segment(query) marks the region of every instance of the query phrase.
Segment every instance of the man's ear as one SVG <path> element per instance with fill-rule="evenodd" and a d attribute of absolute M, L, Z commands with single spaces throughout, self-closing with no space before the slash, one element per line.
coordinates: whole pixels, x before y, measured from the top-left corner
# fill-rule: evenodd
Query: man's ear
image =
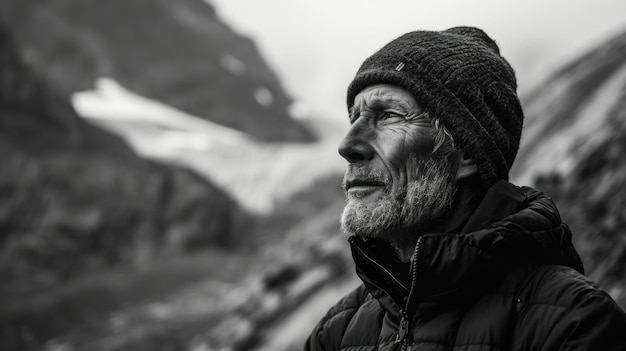
<path fill-rule="evenodd" d="M 470 176 L 478 172 L 477 166 L 473 159 L 466 153 L 468 152 L 463 151 L 460 157 L 457 169 L 456 179 L 457 181 Z"/>

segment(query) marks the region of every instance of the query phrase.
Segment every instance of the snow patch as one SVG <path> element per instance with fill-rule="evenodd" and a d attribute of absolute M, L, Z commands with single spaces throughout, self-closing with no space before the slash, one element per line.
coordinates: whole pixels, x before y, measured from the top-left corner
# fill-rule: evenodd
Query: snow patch
<path fill-rule="evenodd" d="M 274 100 L 274 98 L 271 92 L 265 87 L 259 87 L 255 90 L 254 95 L 254 97 L 258 104 L 264 107 L 268 107 L 272 105 Z"/>
<path fill-rule="evenodd" d="M 220 57 L 220 65 L 226 70 L 235 76 L 239 76 L 244 74 L 247 68 L 247 67 L 243 61 L 229 54 L 225 54 Z"/>
<path fill-rule="evenodd" d="M 340 135 L 334 126 L 332 134 L 315 143 L 257 142 L 247 134 L 180 111 L 160 102 L 146 98 L 126 89 L 112 79 L 102 78 L 96 82 L 94 90 L 75 93 L 72 97 L 72 103 L 79 114 L 90 122 L 120 135 L 142 156 L 184 166 L 193 169 L 226 191 L 249 211 L 257 213 L 270 213 L 277 201 L 289 198 L 293 193 L 311 185 L 314 180 L 326 175 L 343 171 L 346 162 L 336 152 Z M 271 96 L 268 91 L 261 94 L 261 101 L 267 101 Z"/>

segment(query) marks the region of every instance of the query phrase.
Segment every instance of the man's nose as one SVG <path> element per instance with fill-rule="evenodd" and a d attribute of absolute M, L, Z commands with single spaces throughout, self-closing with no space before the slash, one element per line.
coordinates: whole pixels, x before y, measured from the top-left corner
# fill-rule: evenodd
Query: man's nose
<path fill-rule="evenodd" d="M 362 162 L 371 160 L 374 156 L 374 150 L 369 141 L 372 136 L 372 131 L 369 125 L 370 119 L 360 117 L 351 126 L 346 135 L 340 143 L 338 150 L 340 155 L 350 163 Z"/>

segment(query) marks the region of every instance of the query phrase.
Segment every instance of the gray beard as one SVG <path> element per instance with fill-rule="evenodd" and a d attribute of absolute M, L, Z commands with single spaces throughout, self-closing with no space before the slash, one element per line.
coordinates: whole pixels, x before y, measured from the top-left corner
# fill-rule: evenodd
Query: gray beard
<path fill-rule="evenodd" d="M 427 231 L 429 227 L 447 215 L 450 211 L 457 188 L 454 179 L 451 162 L 448 158 L 431 158 L 418 162 L 412 171 L 421 174 L 417 179 L 409 182 L 407 186 L 392 193 L 390 185 L 386 186 L 382 197 L 374 203 L 370 203 L 356 199 L 348 199 L 341 218 L 341 229 L 346 233 L 381 239 L 390 243 L 397 249 L 406 247 L 416 241 L 418 236 Z M 378 173 L 377 178 L 384 177 Z"/>

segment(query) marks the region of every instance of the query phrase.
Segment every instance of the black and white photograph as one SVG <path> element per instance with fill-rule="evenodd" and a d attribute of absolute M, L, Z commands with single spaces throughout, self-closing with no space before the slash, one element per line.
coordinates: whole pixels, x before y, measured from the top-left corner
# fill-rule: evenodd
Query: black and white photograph
<path fill-rule="evenodd" d="M 511 2 L 447 0 L 0 0 L 0 351 L 626 351 L 626 2 L 569 0 Z"/>

